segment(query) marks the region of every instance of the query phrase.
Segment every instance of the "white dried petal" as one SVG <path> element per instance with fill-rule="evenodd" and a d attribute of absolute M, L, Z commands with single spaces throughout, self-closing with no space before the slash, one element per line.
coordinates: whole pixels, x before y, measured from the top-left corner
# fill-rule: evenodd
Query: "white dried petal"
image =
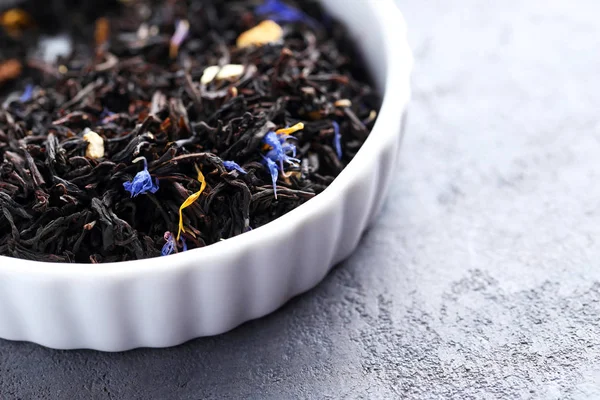
<path fill-rule="evenodd" d="M 217 66 L 212 66 L 207 68 L 206 68 L 201 78 L 201 83 L 203 84 L 207 84 L 213 81 L 216 77 L 221 67 Z"/>
<path fill-rule="evenodd" d="M 201 84 L 208 84 L 214 80 L 236 79 L 244 74 L 245 68 L 243 65 L 235 64 L 228 64 L 222 67 L 218 66 L 213 66 L 206 68 L 201 79 Z"/>
<path fill-rule="evenodd" d="M 337 107 L 342 108 L 348 108 L 352 107 L 352 104 L 351 100 L 347 99 L 342 99 L 337 101 L 333 104 Z"/>
<path fill-rule="evenodd" d="M 244 74 L 245 68 L 243 65 L 235 64 L 229 64 L 224 66 L 223 66 L 217 75 L 216 79 L 236 79 Z"/>
<path fill-rule="evenodd" d="M 88 158 L 97 159 L 103 158 L 105 153 L 104 142 L 103 138 L 97 133 L 88 129 L 87 129 L 85 135 L 84 133 L 83 139 L 89 143 L 86 150 L 86 155 Z"/>

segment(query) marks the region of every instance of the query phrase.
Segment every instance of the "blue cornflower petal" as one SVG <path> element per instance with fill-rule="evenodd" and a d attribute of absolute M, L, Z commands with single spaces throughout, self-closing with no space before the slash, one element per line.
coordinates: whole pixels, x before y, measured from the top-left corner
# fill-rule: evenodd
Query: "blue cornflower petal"
<path fill-rule="evenodd" d="M 115 113 L 110 111 L 108 108 L 104 107 L 102 113 L 100 115 L 100 119 L 105 119 L 103 118 L 109 117 L 115 115 Z"/>
<path fill-rule="evenodd" d="M 272 147 L 272 149 L 267 153 L 266 157 L 275 163 L 279 162 L 283 171 L 283 162 L 285 157 L 285 153 L 283 149 L 282 145 L 278 136 L 275 132 L 271 131 L 266 134 L 263 140 L 264 143 Z"/>
<path fill-rule="evenodd" d="M 156 193 L 159 189 L 158 179 L 153 180 L 147 168 L 147 163 L 145 159 L 143 159 L 144 163 L 144 169 L 136 174 L 131 182 L 124 182 L 123 185 L 125 190 L 131 193 L 131 198 L 136 197 L 141 194 L 152 193 Z"/>
<path fill-rule="evenodd" d="M 272 183 L 275 195 L 275 199 L 277 199 L 277 187 L 276 183 L 278 178 L 278 168 L 276 163 L 272 160 L 271 159 L 261 155 L 263 159 L 265 165 L 268 169 L 272 179 Z"/>
<path fill-rule="evenodd" d="M 304 22 L 308 20 L 305 14 L 297 10 L 293 9 L 287 9 L 271 15 L 270 18 L 279 24 L 286 23 Z"/>
<path fill-rule="evenodd" d="M 295 158 L 291 157 L 290 157 L 286 154 L 283 151 L 279 152 L 274 149 L 272 150 L 271 150 L 266 154 L 266 158 L 274 162 L 275 163 L 279 163 L 281 172 L 283 173 L 283 163 L 290 164 L 294 163 L 298 163 L 301 161 Z"/>
<path fill-rule="evenodd" d="M 282 173 L 284 172 L 284 163 L 290 164 L 296 162 L 300 161 L 285 154 L 292 151 L 294 158 L 296 155 L 296 147 L 294 144 L 286 143 L 286 140 L 291 138 L 296 139 L 292 136 L 286 135 L 278 135 L 274 132 L 268 132 L 262 141 L 273 148 L 267 152 L 266 157 L 275 164 L 279 163 L 279 168 Z"/>
<path fill-rule="evenodd" d="M 279 140 L 282 145 L 286 143 L 288 139 L 295 140 L 299 140 L 294 136 L 286 134 L 279 134 L 277 135 L 279 139 Z"/>
<path fill-rule="evenodd" d="M 279 137 L 278 136 L 274 131 L 271 131 L 267 133 L 263 139 L 264 143 L 270 146 L 274 149 L 280 149 L 282 144 Z"/>
<path fill-rule="evenodd" d="M 280 11 L 282 7 L 285 7 L 284 3 L 283 5 L 279 0 L 266 0 L 263 4 L 258 6 L 255 8 L 255 12 L 259 15 L 264 15 L 269 14 Z"/>
<path fill-rule="evenodd" d="M 282 146 L 284 153 L 290 152 L 291 150 L 292 154 L 292 157 L 296 157 L 297 153 L 297 149 L 295 145 L 290 143 L 286 143 Z"/>
<path fill-rule="evenodd" d="M 341 161 L 342 157 L 341 136 L 339 124 L 335 121 L 332 122 L 332 123 L 334 130 L 334 138 L 333 142 L 335 150 L 339 159 L 340 159 Z"/>
<path fill-rule="evenodd" d="M 182 251 L 184 252 L 188 250 L 187 244 L 183 236 L 181 236 L 180 239 L 180 241 L 182 245 Z"/>
<path fill-rule="evenodd" d="M 247 174 L 247 173 L 240 165 L 233 161 L 223 161 L 223 164 L 225 168 L 229 171 L 236 170 L 241 173 L 243 174 Z"/>
<path fill-rule="evenodd" d="M 164 238 L 166 242 L 161 251 L 162 256 L 166 256 L 170 255 L 175 251 L 177 246 L 175 238 L 171 232 L 165 232 Z M 182 236 L 180 239 L 180 246 L 184 252 L 188 250 L 187 244 L 184 238 Z"/>
<path fill-rule="evenodd" d="M 274 162 L 278 162 L 281 160 L 283 160 L 283 153 L 282 151 L 278 151 L 278 149 L 273 149 L 269 151 L 268 151 L 265 156 Z"/>
<path fill-rule="evenodd" d="M 278 23 L 286 23 L 305 22 L 314 27 L 316 25 L 314 20 L 313 20 L 300 10 L 290 6 L 279 0 L 266 0 L 263 4 L 255 8 L 255 13 L 261 16 L 265 16 Z"/>
<path fill-rule="evenodd" d="M 104 107 L 103 111 L 102 112 L 99 117 L 103 125 L 109 122 L 110 122 L 111 117 L 112 117 L 117 114 L 116 113 L 109 110 L 108 108 Z"/>
<path fill-rule="evenodd" d="M 19 101 L 22 103 L 24 103 L 32 99 L 34 86 L 32 84 L 28 84 L 25 89 L 22 95 L 20 96 Z"/>
<path fill-rule="evenodd" d="M 287 156 L 286 157 L 285 161 L 288 163 L 294 163 L 298 164 L 301 163 L 301 160 L 299 159 Z"/>
<path fill-rule="evenodd" d="M 175 249 L 175 240 L 173 236 L 170 232 L 166 232 L 164 236 L 164 238 L 166 242 L 161 251 L 162 256 L 167 256 L 173 253 Z"/>
<path fill-rule="evenodd" d="M 283 133 L 279 135 L 275 132 L 270 131 L 264 137 L 263 142 L 272 148 L 264 155 L 261 155 L 264 165 L 268 168 L 272 178 L 275 192 L 275 196 L 277 199 L 276 188 L 276 183 L 279 171 L 285 176 L 284 167 L 284 163 L 288 164 L 299 163 L 301 161 L 295 158 L 297 150 L 295 145 L 285 141 L 288 139 L 295 139 L 294 137 Z M 293 158 L 287 155 L 288 152 L 292 152 Z"/>

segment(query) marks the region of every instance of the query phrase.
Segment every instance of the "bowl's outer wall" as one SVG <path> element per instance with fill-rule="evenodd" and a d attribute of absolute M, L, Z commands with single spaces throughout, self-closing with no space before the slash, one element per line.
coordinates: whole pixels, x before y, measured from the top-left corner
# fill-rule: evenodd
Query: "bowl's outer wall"
<path fill-rule="evenodd" d="M 292 297 L 310 289 L 322 280 L 333 265 L 349 256 L 356 247 L 363 232 L 382 206 L 396 163 L 401 143 L 401 123 L 410 95 L 409 87 L 412 58 L 407 44 L 404 21 L 392 0 L 325 0 L 325 5 L 337 17 L 348 25 L 365 56 L 380 90 L 385 93 L 384 102 L 374 130 L 356 157 L 326 191 L 304 205 L 268 225 L 222 243 L 166 258 L 107 265 L 83 265 L 45 264 L 0 257 L 0 338 L 29 341 L 60 349 L 88 348 L 106 351 L 118 351 L 141 347 L 168 347 L 198 337 L 223 333 L 246 321 L 263 316 L 277 309 Z"/>

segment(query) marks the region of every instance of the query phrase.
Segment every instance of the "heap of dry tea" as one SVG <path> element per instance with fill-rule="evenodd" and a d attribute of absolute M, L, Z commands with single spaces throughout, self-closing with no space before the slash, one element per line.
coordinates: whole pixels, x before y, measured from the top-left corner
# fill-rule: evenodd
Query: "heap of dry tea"
<path fill-rule="evenodd" d="M 113 262 L 167 255 L 209 245 L 260 227 L 304 203 L 325 189 L 357 152 L 375 121 L 380 99 L 368 83 L 364 69 L 342 26 L 332 19 L 314 2 L 259 1 L 203 0 L 171 1 L 129 0 L 102 15 L 81 12 L 75 1 L 59 7 L 65 14 L 54 18 L 73 21 L 62 29 L 62 45 L 44 35 L 44 26 L 24 7 L 4 10 L 0 23 L 0 255 L 39 261 L 64 262 Z M 53 55 L 48 46 L 59 46 L 62 50 Z"/>

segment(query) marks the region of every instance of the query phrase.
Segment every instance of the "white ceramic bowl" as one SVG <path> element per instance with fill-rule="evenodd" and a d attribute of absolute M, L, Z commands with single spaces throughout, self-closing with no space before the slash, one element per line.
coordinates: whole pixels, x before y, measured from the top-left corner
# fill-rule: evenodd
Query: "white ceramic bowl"
<path fill-rule="evenodd" d="M 279 219 L 253 231 L 217 244 L 164 258 L 99 265 L 51 264 L 0 257 L 0 338 L 29 341 L 57 349 L 87 348 L 108 351 L 118 351 L 141 347 L 168 347 L 199 337 L 223 333 L 246 321 L 271 313 L 291 298 L 312 288 L 324 278 L 332 266 L 349 256 L 356 247 L 363 232 L 381 208 L 399 152 L 403 117 L 410 95 L 410 76 L 412 57 L 407 41 L 405 23 L 393 0 L 322 0 L 327 9 L 349 27 L 361 50 L 384 98 L 378 120 L 370 136 L 353 161 L 323 193 Z"/>

